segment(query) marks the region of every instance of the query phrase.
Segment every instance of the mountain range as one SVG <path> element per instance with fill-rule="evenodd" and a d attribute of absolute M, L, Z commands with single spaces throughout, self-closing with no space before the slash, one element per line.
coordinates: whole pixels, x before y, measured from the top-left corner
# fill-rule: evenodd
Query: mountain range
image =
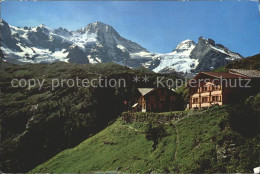
<path fill-rule="evenodd" d="M 112 62 L 132 68 L 137 68 L 141 66 L 160 73 L 166 73 L 175 71 L 180 72 L 188 72 L 208 71 L 222 66 L 234 60 L 244 58 L 239 54 L 231 51 L 227 48 L 220 44 L 216 44 L 214 40 L 199 37 L 198 44 L 191 40 L 185 40 L 178 44 L 171 52 L 162 54 L 149 52 L 148 50 L 138 44 L 123 37 L 111 26 L 100 22 L 96 22 L 89 24 L 85 27 L 75 31 L 71 31 L 64 28 L 52 29 L 42 24 L 36 27 L 17 27 L 9 25 L 7 22 L 1 19 L 0 23 L 1 37 L 1 48 L 4 54 L 4 60 L 8 62 L 19 64 L 28 63 L 50 63 L 59 61 L 70 62 L 80 64 L 89 64 Z"/>

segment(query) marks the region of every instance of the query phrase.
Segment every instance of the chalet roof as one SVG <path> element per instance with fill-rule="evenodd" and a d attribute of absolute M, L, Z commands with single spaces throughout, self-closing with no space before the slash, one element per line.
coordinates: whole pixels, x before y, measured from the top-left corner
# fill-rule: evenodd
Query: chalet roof
<path fill-rule="evenodd" d="M 140 95 L 144 96 L 153 92 L 154 91 L 159 90 L 157 89 L 162 89 L 160 88 L 138 88 L 138 91 L 142 94 Z M 171 92 L 176 94 L 175 90 L 174 89 L 164 88 L 167 89 Z"/>
<path fill-rule="evenodd" d="M 141 94 L 143 96 L 147 94 L 156 88 L 138 88 L 138 90 Z"/>
<path fill-rule="evenodd" d="M 225 79 L 229 79 L 244 78 L 249 78 L 249 77 L 244 75 L 238 74 L 229 73 L 223 72 L 201 72 L 194 78 L 196 78 L 201 74 L 205 74 L 213 77 Z"/>
<path fill-rule="evenodd" d="M 234 73 L 243 75 L 253 78 L 260 78 L 260 71 L 256 70 L 252 70 L 240 69 L 230 69 L 229 71 L 230 73 Z"/>

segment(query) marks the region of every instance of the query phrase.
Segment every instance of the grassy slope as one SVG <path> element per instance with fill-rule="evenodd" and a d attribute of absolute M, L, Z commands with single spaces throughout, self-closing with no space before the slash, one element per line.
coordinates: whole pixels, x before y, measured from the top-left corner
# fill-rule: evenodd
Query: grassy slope
<path fill-rule="evenodd" d="M 259 70 L 260 72 L 260 54 L 259 54 L 249 57 L 246 58 L 241 60 L 234 61 L 222 67 L 218 68 L 215 70 L 213 71 L 218 72 L 224 72 L 229 70 L 230 69 L 242 69 Z"/>
<path fill-rule="evenodd" d="M 165 124 L 164 128 L 168 135 L 161 139 L 155 150 L 152 147 L 153 142 L 146 139 L 145 131 L 147 123 L 123 123 L 119 118 L 115 123 L 96 135 L 86 140 L 76 147 L 62 152 L 41 165 L 40 165 L 30 172 L 70 172 L 109 171 L 134 172 L 149 172 L 153 171 L 158 172 L 240 172 L 251 172 L 252 167 L 257 164 L 257 159 L 252 160 L 249 156 L 244 160 L 246 165 L 239 163 L 239 157 L 234 159 L 234 155 L 241 155 L 241 152 L 229 152 L 227 147 L 226 158 L 218 154 L 220 150 L 216 147 L 224 147 L 232 142 L 235 143 L 224 136 L 228 132 L 236 137 L 240 137 L 245 143 L 236 145 L 236 149 L 245 150 L 241 147 L 248 141 L 253 142 L 253 148 L 247 151 L 248 155 L 254 152 L 260 151 L 259 140 L 244 137 L 234 131 L 228 126 L 227 121 L 230 115 L 229 107 L 218 107 L 205 111 L 200 111 L 181 120 Z M 232 135 L 228 137 L 232 140 Z"/>
<path fill-rule="evenodd" d="M 134 73 L 127 68 L 114 64 L 82 65 L 70 64 L 61 62 L 52 64 L 37 64 L 20 66 L 0 61 L 1 65 L 0 82 L 1 88 L 0 115 L 2 123 L 1 128 L 0 157 L 0 162 L 1 170 L 8 172 L 27 172 L 36 166 L 62 150 L 77 145 L 90 135 L 99 131 L 106 127 L 108 122 L 114 119 L 109 111 L 116 112 L 120 115 L 120 107 L 117 111 L 108 105 L 113 103 L 118 106 L 117 98 L 114 90 L 107 89 L 103 92 L 95 91 L 89 88 L 58 88 L 52 91 L 50 88 L 51 78 L 92 78 L 97 76 L 105 71 L 107 75 L 118 73 Z M 38 90 L 38 85 L 29 91 L 27 88 L 12 88 L 10 83 L 13 78 L 23 78 L 28 79 L 32 78 L 39 79 L 45 78 L 46 82 L 42 90 Z M 108 113 L 98 114 L 103 111 L 98 108 L 101 107 Z M 102 93 L 103 98 L 94 94 Z M 104 105 L 110 107 L 105 109 Z M 101 102 L 98 106 L 98 100 Z M 102 115 L 101 119 L 98 115 Z M 97 121 L 99 119 L 104 122 Z"/>
<path fill-rule="evenodd" d="M 118 117 L 124 109 L 123 100 L 131 101 L 135 96 L 137 87 L 152 87 L 158 74 L 140 71 L 141 70 L 132 70 L 126 67 L 118 65 L 114 63 L 108 63 L 91 65 L 87 64 L 81 65 L 70 63 L 59 62 L 51 64 L 29 64 L 21 66 L 0 61 L 0 85 L 1 89 L 0 112 L 1 135 L 0 148 L 0 167 L 2 171 L 12 173 L 23 172 L 27 172 L 63 150 L 69 148 L 74 147 L 90 136 L 104 129 L 107 125 Z M 51 90 L 51 78 L 67 79 L 86 78 L 90 80 L 99 76 L 118 79 L 121 78 L 126 79 L 127 88 L 79 88 L 59 87 Z M 12 88 L 10 83 L 13 78 L 22 79 L 46 79 L 43 87 L 40 91 L 38 85 L 30 90 L 26 88 Z M 151 82 L 147 83 L 140 82 L 135 84 L 132 79 L 135 75 L 140 76 L 148 75 Z M 177 75 L 166 75 L 167 77 L 175 79 Z"/>

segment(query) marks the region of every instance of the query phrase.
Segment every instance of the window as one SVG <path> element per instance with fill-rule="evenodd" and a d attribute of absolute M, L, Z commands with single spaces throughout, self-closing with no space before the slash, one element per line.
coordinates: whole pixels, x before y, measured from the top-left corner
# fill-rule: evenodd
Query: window
<path fill-rule="evenodd" d="M 220 90 L 221 88 L 221 86 L 219 85 L 214 85 L 213 88 L 213 90 Z"/>
<path fill-rule="evenodd" d="M 208 97 L 202 97 L 202 101 L 203 103 L 208 102 Z"/>
<path fill-rule="evenodd" d="M 198 98 L 193 98 L 193 103 L 198 103 Z"/>
<path fill-rule="evenodd" d="M 221 96 L 212 96 L 212 101 L 217 101 L 215 102 L 221 101 Z"/>
<path fill-rule="evenodd" d="M 202 91 L 205 92 L 207 92 L 207 86 L 203 87 Z"/>

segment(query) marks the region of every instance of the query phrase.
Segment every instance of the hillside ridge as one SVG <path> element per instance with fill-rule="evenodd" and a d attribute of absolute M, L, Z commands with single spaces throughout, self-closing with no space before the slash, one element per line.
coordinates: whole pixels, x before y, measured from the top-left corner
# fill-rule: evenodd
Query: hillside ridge
<path fill-rule="evenodd" d="M 169 121 L 168 123 L 160 124 L 151 116 L 151 121 L 127 123 L 118 118 L 116 122 L 96 135 L 86 140 L 76 147 L 62 152 L 31 171 L 32 173 L 39 172 L 85 172 L 96 171 L 103 172 L 108 171 L 133 173 L 142 172 L 140 173 L 154 172 L 158 173 L 171 172 L 208 173 L 222 172 L 226 173 L 241 172 L 252 172 L 252 169 L 259 163 L 253 159 L 258 156 L 257 152 L 260 148 L 257 138 L 247 138 L 229 127 L 233 123 L 227 120 L 234 117 L 232 113 L 235 108 L 225 106 L 209 108 L 208 110 L 191 113 L 191 111 L 184 111 L 187 115 L 178 121 Z M 149 117 L 149 113 L 140 113 L 139 118 L 140 119 Z M 234 156 L 241 156 L 235 160 Z M 247 153 L 248 156 L 250 152 L 250 156 L 244 158 Z M 170 116 L 172 113 L 164 113 Z M 245 150 L 249 146 L 253 149 L 249 149 Z M 158 144 L 154 144 L 158 139 Z M 246 123 L 245 126 L 251 126 Z"/>

